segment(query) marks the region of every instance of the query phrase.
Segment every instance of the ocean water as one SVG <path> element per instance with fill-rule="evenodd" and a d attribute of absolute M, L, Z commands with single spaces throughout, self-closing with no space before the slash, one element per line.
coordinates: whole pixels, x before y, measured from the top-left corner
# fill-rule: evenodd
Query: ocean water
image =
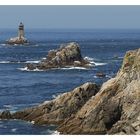
<path fill-rule="evenodd" d="M 61 30 L 33 29 L 25 31 L 26 38 L 30 41 L 30 44 L 25 46 L 21 45 L 17 45 L 11 46 L 5 44 L 5 40 L 11 37 L 16 36 L 16 30 L 8 29 L 0 29 L 0 112 L 6 109 L 12 112 L 36 105 L 45 101 L 46 100 L 50 100 L 54 98 L 58 95 L 64 92 L 69 91 L 82 84 L 86 82 L 95 82 L 101 84 L 111 78 L 115 76 L 120 67 L 122 63 L 123 57 L 126 51 L 138 48 L 140 47 L 140 30 L 93 30 L 95 29 L 89 30 L 67 30 L 65 29 Z M 83 57 L 85 57 L 92 63 L 96 64 L 90 69 L 81 68 L 75 67 L 67 68 L 55 69 L 44 71 L 26 71 L 25 65 L 30 62 L 33 63 L 37 63 L 46 56 L 49 50 L 59 48 L 60 45 L 69 42 L 75 42 L 79 43 Z M 0 134 L 40 134 L 54 134 L 57 126 L 50 125 L 44 126 L 36 126 L 28 122 L 17 120 L 0 120 Z M 97 72 L 102 72 L 106 74 L 106 77 L 102 78 L 95 77 Z"/>

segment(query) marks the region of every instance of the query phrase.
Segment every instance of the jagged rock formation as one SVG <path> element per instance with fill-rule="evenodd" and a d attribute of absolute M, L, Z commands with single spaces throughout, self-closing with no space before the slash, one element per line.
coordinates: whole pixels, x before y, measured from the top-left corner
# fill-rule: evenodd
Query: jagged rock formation
<path fill-rule="evenodd" d="M 34 121 L 35 124 L 59 124 L 58 131 L 63 134 L 140 134 L 140 107 L 139 109 L 140 103 L 140 49 L 135 50 L 127 52 L 124 58 L 124 60 L 121 68 L 117 74 L 116 77 L 111 79 L 103 84 L 100 89 L 96 84 L 88 83 L 81 86 L 75 89 L 71 92 L 66 93 L 61 95 L 55 99 L 51 101 L 47 102 L 36 107 L 27 109 L 10 115 L 7 113 L 11 118 L 24 119 L 22 120 Z M 2 115 L 0 115 L 0 118 L 2 118 Z"/>
<path fill-rule="evenodd" d="M 6 115 L 9 120 L 9 118 L 14 119 L 20 119 L 30 121 L 34 121 L 35 124 L 51 124 L 51 123 L 55 124 L 59 124 L 77 112 L 85 103 L 90 97 L 95 95 L 99 90 L 99 86 L 93 83 L 85 83 L 85 84 L 80 86 L 69 92 L 68 92 L 61 94 L 55 99 L 51 101 L 44 102 L 44 103 L 36 107 L 31 108 L 11 114 L 7 111 L 3 112 L 0 114 L 0 118 L 6 118 Z"/>
<path fill-rule="evenodd" d="M 70 66 L 81 67 L 90 67 L 90 64 L 88 60 L 84 60 L 84 59 L 81 54 L 79 45 L 77 43 L 73 42 L 71 43 L 69 43 L 61 45 L 59 49 L 57 50 L 50 50 L 48 53 L 48 54 L 47 58 L 43 60 L 38 64 L 27 64 L 27 68 L 30 70 L 36 69 L 47 70 L 53 68 L 70 67 Z"/>
<path fill-rule="evenodd" d="M 103 84 L 100 90 L 96 95 L 95 97 L 90 99 L 78 112 L 74 117 L 75 118 L 70 118 L 69 120 L 64 122 L 59 128 L 58 130 L 62 133 L 67 134 L 140 134 L 140 107 L 139 109 L 140 101 L 140 49 L 137 50 L 126 52 L 122 66 L 122 67 L 115 78 L 110 79 L 110 80 Z"/>

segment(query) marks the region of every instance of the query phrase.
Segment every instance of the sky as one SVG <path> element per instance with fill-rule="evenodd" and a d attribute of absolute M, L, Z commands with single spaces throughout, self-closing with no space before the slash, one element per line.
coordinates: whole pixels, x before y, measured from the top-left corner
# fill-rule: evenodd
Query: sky
<path fill-rule="evenodd" d="M 21 21 L 23 22 L 26 28 L 38 28 L 55 29 L 59 29 L 63 28 L 70 29 L 93 29 L 100 28 L 107 29 L 111 28 L 116 29 L 121 28 L 134 29 L 140 29 L 140 6 L 0 6 L 0 28 L 16 28 Z"/>

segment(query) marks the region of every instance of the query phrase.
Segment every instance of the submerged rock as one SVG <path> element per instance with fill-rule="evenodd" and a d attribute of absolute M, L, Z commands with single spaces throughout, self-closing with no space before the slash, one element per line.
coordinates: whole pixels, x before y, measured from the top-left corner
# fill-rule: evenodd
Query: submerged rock
<path fill-rule="evenodd" d="M 96 76 L 100 78 L 102 78 L 106 77 L 106 74 L 102 73 L 103 72 L 99 72 L 95 74 L 97 75 Z"/>
<path fill-rule="evenodd" d="M 48 53 L 47 58 L 42 60 L 39 64 L 27 64 L 27 68 L 30 70 L 36 69 L 37 67 L 37 69 L 46 70 L 53 68 L 70 67 L 72 66 L 77 67 L 84 67 L 88 68 L 91 67 L 90 63 L 89 61 L 84 59 L 81 54 L 80 48 L 78 44 L 74 42 L 70 43 L 69 43 L 61 45 L 59 49 L 57 50 L 50 50 Z"/>

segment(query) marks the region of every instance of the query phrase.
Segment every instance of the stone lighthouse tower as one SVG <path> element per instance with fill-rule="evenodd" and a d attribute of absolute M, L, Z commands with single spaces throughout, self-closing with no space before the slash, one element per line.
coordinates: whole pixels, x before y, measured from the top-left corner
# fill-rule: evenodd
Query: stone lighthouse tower
<path fill-rule="evenodd" d="M 19 24 L 18 31 L 18 36 L 16 37 L 10 38 L 8 41 L 7 39 L 7 43 L 12 45 L 17 44 L 24 44 L 29 42 L 27 40 L 24 36 L 24 26 L 22 22 Z"/>
<path fill-rule="evenodd" d="M 24 26 L 22 22 L 21 22 L 18 29 L 18 35 L 19 39 L 25 38 L 24 37 Z"/>

